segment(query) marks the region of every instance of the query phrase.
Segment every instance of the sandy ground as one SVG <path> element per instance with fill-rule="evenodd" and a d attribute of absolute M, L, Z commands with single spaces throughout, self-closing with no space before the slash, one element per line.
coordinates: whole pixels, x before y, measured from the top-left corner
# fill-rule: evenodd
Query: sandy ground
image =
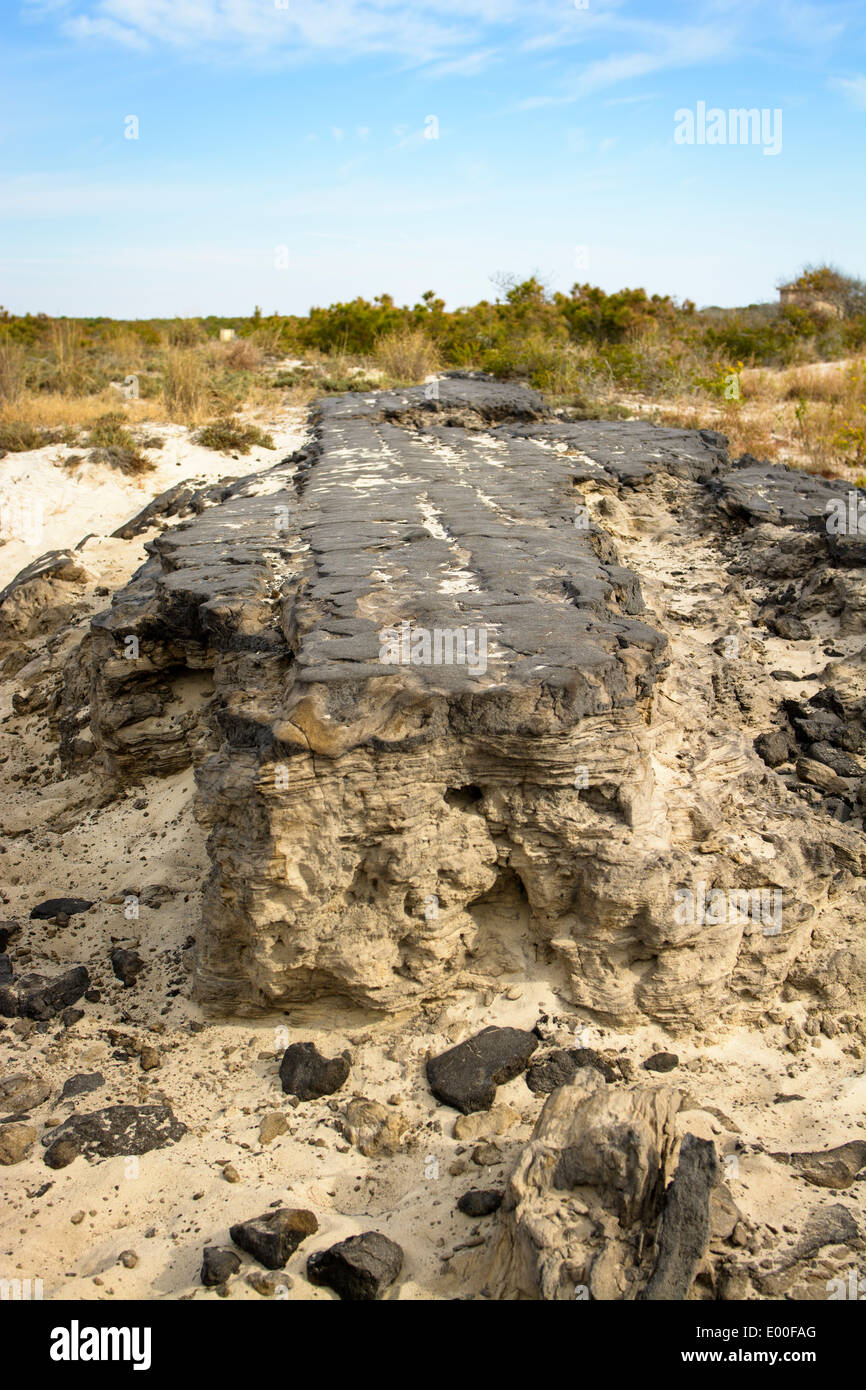
<path fill-rule="evenodd" d="M 717 1141 L 732 1194 L 752 1232 L 754 1257 L 771 1265 L 816 1208 L 843 1203 L 866 1229 L 866 1183 L 838 1192 L 814 1187 L 769 1156 L 771 1151 L 822 1148 L 866 1136 L 864 1049 L 848 1035 L 808 1039 L 804 1052 L 792 1053 L 785 1023 L 805 1020 L 803 1005 L 779 1004 L 755 1026 L 672 1038 L 656 1025 L 622 1033 L 598 1027 L 560 999 L 544 973 L 484 995 L 464 992 L 413 1017 L 380 1019 L 329 1001 L 260 1019 L 226 1022 L 207 1017 L 188 997 L 187 947 L 197 930 L 206 856 L 204 836 L 192 813 L 193 773 L 148 780 L 105 803 L 95 771 L 61 781 L 44 716 L 15 714 L 11 701 L 20 679 L 0 680 L 0 758 L 6 790 L 2 815 L 0 917 L 21 922 L 11 946 L 17 973 L 86 964 L 101 995 L 70 1028 L 6 1020 L 0 1031 L 0 1076 L 23 1071 L 44 1077 L 52 1094 L 27 1117 L 42 1133 L 72 1112 L 73 1102 L 58 1099 L 64 1081 L 76 1073 L 100 1071 L 106 1084 L 73 1104 L 80 1112 L 117 1103 L 168 1103 L 189 1130 L 180 1143 L 133 1160 L 121 1157 L 50 1170 L 38 1139 L 21 1163 L 1 1169 L 0 1278 L 40 1279 L 45 1299 L 211 1299 L 221 1296 L 198 1281 L 203 1247 L 230 1246 L 228 1227 L 278 1204 L 311 1208 L 320 1224 L 280 1274 L 277 1297 L 323 1300 L 336 1296 L 306 1282 L 306 1256 L 351 1234 L 377 1228 L 402 1244 L 403 1275 L 387 1297 L 403 1300 L 483 1296 L 485 1243 L 496 1219 L 472 1220 L 456 1211 L 456 1199 L 469 1188 L 502 1186 L 543 1105 L 521 1076 L 499 1090 L 496 1106 L 511 1106 L 494 1165 L 478 1166 L 473 1143 L 452 1137 L 456 1113 L 436 1103 L 423 1077 L 426 1057 L 492 1023 L 532 1028 L 541 1014 L 557 1019 L 551 1037 L 630 1058 L 646 1085 L 673 1084 L 688 1093 L 680 1127 Z M 12 539 L 0 552 L 2 582 L 36 554 L 98 533 L 85 552 L 94 609 L 107 602 L 93 591 L 121 583 L 144 558 L 143 537 L 123 543 L 105 537 L 156 493 L 182 477 L 211 478 L 270 465 L 300 443 L 303 422 L 296 416 L 277 427 L 278 452 L 258 451 L 238 462 L 198 449 L 172 431 L 158 469 L 142 483 L 63 470 L 61 449 L 3 461 L 5 487 L 30 487 L 45 505 L 44 529 L 37 544 Z M 278 1083 L 278 1061 L 286 1045 L 313 1040 L 328 1057 L 347 1047 L 353 1058 L 350 1078 L 338 1096 L 293 1106 Z M 354 1093 L 380 1102 L 399 1119 L 397 1152 L 365 1157 L 342 1135 L 341 1112 Z M 59 895 L 83 896 L 96 904 L 63 928 L 28 919 L 35 903 Z M 108 952 L 116 941 L 136 945 L 148 967 L 129 990 L 113 977 Z M 677 1052 L 680 1066 L 663 1078 L 639 1069 L 642 1060 L 662 1049 Z M 260 1298 L 246 1277 L 261 1267 L 246 1255 L 228 1290 L 229 1298 Z M 288 1131 L 265 1145 L 258 1138 L 261 1118 L 274 1111 L 287 1118 Z M 152 905 L 127 918 L 126 897 L 156 887 Z M 141 1046 L 156 1047 L 161 1066 L 142 1070 Z M 479 1117 L 479 1139 L 497 1117 Z"/>
<path fill-rule="evenodd" d="M 268 427 L 276 447 L 272 450 L 255 445 L 246 455 L 220 453 L 193 443 L 190 430 L 182 425 L 136 423 L 136 429 L 164 440 L 164 448 L 142 450 L 156 467 L 142 476 L 130 477 L 103 465 L 86 462 L 86 450 L 77 447 L 53 446 L 7 456 L 0 461 L 0 585 L 6 585 L 27 563 L 50 550 L 76 546 L 86 535 L 94 536 L 85 548 L 88 567 L 100 572 L 103 582 L 108 578 L 99 565 L 111 553 L 126 557 L 130 551 L 109 543 L 111 533 L 138 513 L 152 498 L 184 479 L 213 483 L 226 476 L 243 476 L 272 466 L 298 447 L 303 436 L 303 411 L 289 411 Z M 71 468 L 68 459 L 84 454 L 84 462 Z"/>

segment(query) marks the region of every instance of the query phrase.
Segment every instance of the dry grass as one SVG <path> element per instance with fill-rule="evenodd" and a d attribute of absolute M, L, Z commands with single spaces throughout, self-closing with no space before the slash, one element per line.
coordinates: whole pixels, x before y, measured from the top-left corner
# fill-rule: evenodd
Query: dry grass
<path fill-rule="evenodd" d="M 379 339 L 375 349 L 374 356 L 377 365 L 396 382 L 418 384 L 441 369 L 441 357 L 436 346 L 421 328 L 405 328 L 390 333 Z"/>
<path fill-rule="evenodd" d="M 765 368 L 745 369 L 741 374 L 741 387 L 745 398 L 763 401 L 779 401 L 804 399 L 815 401 L 844 402 L 850 397 L 852 386 L 850 377 L 851 369 L 857 366 L 856 359 L 845 361 L 794 367 L 776 370 Z"/>
<path fill-rule="evenodd" d="M 16 404 L 21 398 L 25 390 L 27 377 L 27 360 L 25 351 L 22 345 L 4 336 L 0 341 L 0 406 L 4 407 Z"/>
<path fill-rule="evenodd" d="M 209 388 L 209 375 L 205 356 L 193 348 L 175 347 L 166 351 L 163 379 L 163 399 L 168 419 L 192 424 L 200 422 L 208 412 Z"/>
<path fill-rule="evenodd" d="M 262 352 L 254 341 L 248 338 L 240 338 L 229 342 L 214 340 L 209 341 L 206 347 L 206 354 L 210 362 L 218 369 L 237 371 L 257 371 L 262 364 Z"/>
<path fill-rule="evenodd" d="M 124 400 L 118 391 L 109 388 L 95 395 L 61 395 L 50 392 L 25 391 L 13 406 L 0 405 L 0 420 L 9 421 L 13 419 L 36 426 L 44 426 L 48 428 L 77 427 L 86 428 L 94 424 L 103 415 L 119 408 L 121 401 L 127 418 L 132 423 L 152 419 L 163 418 L 159 400 Z"/>
<path fill-rule="evenodd" d="M 740 377 L 741 399 L 721 402 L 701 396 L 652 401 L 652 418 L 661 424 L 685 428 L 713 427 L 728 436 L 733 456 L 748 453 L 760 458 L 783 462 L 829 477 L 848 477 L 850 468 L 861 469 L 866 461 L 866 361 L 856 360 L 841 364 L 823 364 L 779 370 L 744 370 Z"/>
<path fill-rule="evenodd" d="M 94 385 L 94 377 L 89 364 L 81 330 L 75 322 L 67 320 L 56 320 L 51 323 L 49 337 L 48 383 L 52 390 L 65 394 L 83 394 Z"/>

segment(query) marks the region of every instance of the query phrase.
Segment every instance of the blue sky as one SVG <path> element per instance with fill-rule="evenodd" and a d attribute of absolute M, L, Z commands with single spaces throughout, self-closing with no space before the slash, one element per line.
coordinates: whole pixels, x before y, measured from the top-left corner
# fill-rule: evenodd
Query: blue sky
<path fill-rule="evenodd" d="M 452 307 L 496 295 L 491 275 L 537 273 L 556 289 L 587 280 L 611 290 L 628 285 L 721 305 L 774 298 L 776 281 L 810 261 L 828 260 L 866 275 L 864 174 L 866 145 L 866 9 L 860 0 L 813 4 L 782 0 L 590 0 L 585 8 L 569 0 L 33 0 L 4 0 L 0 12 L 0 301 L 14 311 L 142 317 L 213 313 L 304 312 L 312 305 L 387 291 L 406 303 L 432 288 Z M 782 150 L 767 155 L 760 144 L 677 144 L 675 112 L 707 107 L 781 110 Z"/>

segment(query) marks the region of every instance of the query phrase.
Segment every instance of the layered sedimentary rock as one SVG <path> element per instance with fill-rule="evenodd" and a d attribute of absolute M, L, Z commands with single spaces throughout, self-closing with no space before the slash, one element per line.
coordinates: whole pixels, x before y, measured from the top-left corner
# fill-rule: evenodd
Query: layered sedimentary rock
<path fill-rule="evenodd" d="M 761 621 L 762 605 L 745 591 L 787 548 L 818 546 L 831 598 L 847 563 L 808 510 L 755 523 L 743 510 L 767 480 L 729 462 L 722 435 L 628 423 L 566 421 L 547 412 L 538 394 L 470 377 L 409 391 L 331 398 L 315 408 L 311 446 L 270 471 L 199 496 L 189 517 L 148 544 L 149 560 L 94 625 L 87 649 L 91 731 L 109 777 L 119 781 L 194 764 L 211 859 L 195 973 L 198 998 L 223 1010 L 252 1011 L 330 993 L 391 1011 L 454 988 L 543 974 L 573 1003 L 620 1021 L 648 1016 L 673 1025 L 763 1007 L 803 953 L 828 901 L 864 870 L 857 778 L 844 781 L 845 817 L 795 793 L 751 746 L 785 712 L 764 661 L 749 669 L 713 646 L 712 626 Z M 646 586 L 661 594 L 658 564 L 642 573 L 646 536 L 674 569 L 684 543 L 712 546 L 716 576 L 745 562 L 734 536 L 750 536 L 751 569 L 715 594 L 692 563 L 676 605 L 645 604 Z M 861 631 L 859 605 L 834 598 L 837 630 Z M 837 683 L 862 713 L 861 668 L 850 665 Z M 153 515 L 190 506 L 182 490 Z"/>

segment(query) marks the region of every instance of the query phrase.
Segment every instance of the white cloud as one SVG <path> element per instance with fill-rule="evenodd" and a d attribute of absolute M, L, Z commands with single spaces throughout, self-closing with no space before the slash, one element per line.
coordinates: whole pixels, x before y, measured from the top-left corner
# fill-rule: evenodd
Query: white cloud
<path fill-rule="evenodd" d="M 610 87 L 663 71 L 698 64 L 721 57 L 733 49 L 734 35 L 717 25 L 672 31 L 659 29 L 656 34 L 657 46 L 648 50 L 613 54 L 589 63 L 585 68 L 577 70 L 560 82 L 561 92 L 529 97 L 517 103 L 517 110 L 529 110 L 572 103 Z M 628 100 L 638 99 L 631 95 Z"/>
<path fill-rule="evenodd" d="M 34 17 L 54 20 L 66 34 L 81 41 L 107 41 L 212 54 L 215 49 L 237 56 L 256 54 L 264 60 L 293 60 L 319 52 L 350 57 L 378 52 L 393 52 L 417 62 L 454 57 L 454 73 L 479 71 L 493 54 L 477 44 L 478 37 L 494 25 L 522 24 L 519 0 L 422 0 L 414 5 L 403 0 L 286 0 L 285 7 L 276 0 L 47 0 L 22 0 L 24 8 Z"/>
<path fill-rule="evenodd" d="M 866 110 L 866 76 L 862 74 L 850 79 L 839 78 L 833 81 L 831 85 L 845 95 L 853 107 L 858 110 Z"/>
<path fill-rule="evenodd" d="M 596 91 L 607 85 L 729 49 L 735 38 L 749 46 L 777 45 L 780 36 L 807 49 L 837 39 L 843 30 L 845 6 L 829 0 L 816 6 L 807 0 L 693 0 L 689 7 L 690 25 L 677 25 L 667 5 L 648 18 L 638 0 L 592 0 L 586 9 L 573 8 L 571 0 L 17 0 L 24 13 L 58 26 L 62 32 L 82 42 L 172 49 L 211 62 L 218 56 L 231 63 L 254 59 L 263 66 L 283 66 L 317 56 L 348 60 L 377 53 L 397 55 L 407 63 L 431 65 L 430 76 L 473 76 L 511 53 L 530 52 L 564 54 L 611 37 L 620 49 L 630 41 L 636 52 L 590 64 L 580 91 Z"/>

